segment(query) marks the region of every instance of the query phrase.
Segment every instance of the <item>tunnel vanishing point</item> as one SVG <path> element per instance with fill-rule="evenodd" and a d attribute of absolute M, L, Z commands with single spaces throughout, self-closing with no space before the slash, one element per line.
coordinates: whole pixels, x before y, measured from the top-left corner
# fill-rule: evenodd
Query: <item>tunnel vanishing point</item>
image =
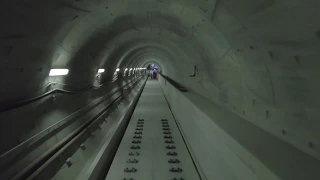
<path fill-rule="evenodd" d="M 0 180 L 21 179 L 89 180 L 105 179 L 110 180 L 197 180 L 320 180 L 320 0 L 314 0 L 18 0 L 0 0 Z M 154 65 L 158 67 L 156 80 L 149 77 L 147 65 Z"/>

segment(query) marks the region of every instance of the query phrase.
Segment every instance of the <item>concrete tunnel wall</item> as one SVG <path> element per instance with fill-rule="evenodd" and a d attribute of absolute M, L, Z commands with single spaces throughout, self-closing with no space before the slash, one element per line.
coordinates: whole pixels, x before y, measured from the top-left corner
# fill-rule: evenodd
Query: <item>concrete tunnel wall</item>
<path fill-rule="evenodd" d="M 0 2 L 1 13 L 0 64 L 0 103 L 12 102 L 35 96 L 46 85 L 53 80 L 48 75 L 50 68 L 68 68 L 70 71 L 68 75 L 53 79 L 58 82 L 67 84 L 76 90 L 92 84 L 98 68 L 104 68 L 103 79 L 109 79 L 117 68 L 121 69 L 141 67 L 147 63 L 153 61 L 160 65 L 163 73 L 212 102 L 223 106 L 230 113 L 238 115 L 257 126 L 289 143 L 315 158 L 320 159 L 319 87 L 320 25 L 318 20 L 320 16 L 320 2 L 316 0 L 303 1 L 265 0 L 176 0 L 172 1 L 162 0 L 133 0 L 127 1 L 107 0 L 21 1 L 4 0 Z M 29 121 L 31 117 L 21 118 L 17 115 L 17 126 Z M 196 76 L 192 78 L 194 64 L 197 66 Z M 5 129 L 10 126 L 4 125 L 0 129 Z"/>
<path fill-rule="evenodd" d="M 319 170 L 320 166 L 319 161 L 277 137 L 256 126 L 239 115 L 232 113 L 228 113 L 228 110 L 221 106 L 192 91 L 184 92 L 179 91 L 166 80 L 161 75 L 158 79 L 171 110 L 183 136 L 190 152 L 194 158 L 195 163 L 200 171 L 201 177 L 209 180 L 220 179 L 259 180 L 266 179 L 270 180 L 283 179 L 293 180 L 308 179 L 320 179 L 320 174 Z"/>

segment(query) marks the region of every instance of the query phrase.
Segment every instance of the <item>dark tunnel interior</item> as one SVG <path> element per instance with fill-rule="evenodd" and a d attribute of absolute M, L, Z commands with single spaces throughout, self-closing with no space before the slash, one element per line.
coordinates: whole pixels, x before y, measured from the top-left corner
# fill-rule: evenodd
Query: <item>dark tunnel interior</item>
<path fill-rule="evenodd" d="M 83 179 L 105 179 L 112 169 L 111 162 L 115 162 L 121 147 L 131 123 L 142 105 L 146 107 L 141 113 L 158 112 L 164 106 L 168 107 L 182 138 L 183 145 L 188 151 L 182 151 L 190 156 L 200 178 L 211 180 L 284 180 L 320 179 L 320 75 L 320 0 L 105 0 L 0 0 L 0 10 L 0 179 L 54 179 L 58 180 Z M 151 64 L 157 65 L 157 78 L 151 79 L 145 69 Z M 67 75 L 50 75 L 51 69 L 68 69 Z M 147 95 L 156 97 L 156 93 L 161 93 L 152 102 L 144 99 Z M 133 178 L 151 180 L 146 176 L 137 175 Z M 177 173 L 187 176 L 186 171 Z"/>

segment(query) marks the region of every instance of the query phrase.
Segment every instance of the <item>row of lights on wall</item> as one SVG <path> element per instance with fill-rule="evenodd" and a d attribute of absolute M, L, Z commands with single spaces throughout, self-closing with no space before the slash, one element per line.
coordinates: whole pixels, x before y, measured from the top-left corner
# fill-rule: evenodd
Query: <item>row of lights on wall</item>
<path fill-rule="evenodd" d="M 68 69 L 51 69 L 49 75 L 50 76 L 60 76 L 67 75 L 69 71 Z M 138 70 L 147 69 L 145 68 L 130 68 L 130 72 L 132 70 Z M 98 69 L 98 73 L 104 73 L 105 71 L 105 69 Z M 119 72 L 120 70 L 120 68 L 118 68 L 117 67 L 116 72 Z M 125 71 L 129 70 L 127 69 L 129 68 L 125 68 Z"/>
<path fill-rule="evenodd" d="M 129 70 L 129 71 L 134 70 L 138 70 L 147 69 L 145 68 L 129 68 L 131 69 L 125 68 L 125 71 Z M 119 70 L 120 72 L 120 69 Z"/>

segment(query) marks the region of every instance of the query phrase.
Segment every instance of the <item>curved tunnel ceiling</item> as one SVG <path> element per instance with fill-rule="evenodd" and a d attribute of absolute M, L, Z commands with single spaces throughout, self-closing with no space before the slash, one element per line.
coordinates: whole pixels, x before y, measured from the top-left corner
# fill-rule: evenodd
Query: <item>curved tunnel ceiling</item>
<path fill-rule="evenodd" d="M 141 67 L 151 61 L 158 63 L 163 73 L 194 91 L 242 116 L 253 123 L 276 135 L 281 134 L 281 129 L 285 126 L 293 131 L 299 139 L 316 141 L 320 139 L 318 128 L 320 124 L 316 119 L 319 115 L 319 86 L 313 86 L 319 84 L 320 30 L 319 15 L 320 1 L 316 0 L 303 1 L 261 0 L 134 0 L 127 1 L 113 0 L 75 0 L 45 1 L 41 0 L 19 1 L 4 0 L 0 2 L 1 12 L 1 59 L 0 63 L 1 83 L 1 102 L 13 101 L 31 96 L 51 80 L 48 74 L 50 68 L 67 68 L 71 71 L 67 76 L 57 80 L 78 87 L 92 84 L 98 68 L 106 69 L 105 77 L 111 75 L 116 68 L 130 68 Z M 192 79 L 194 65 L 197 65 L 197 75 Z M 300 147 L 300 142 L 290 142 Z M 265 119 L 273 118 L 273 123 Z"/>

